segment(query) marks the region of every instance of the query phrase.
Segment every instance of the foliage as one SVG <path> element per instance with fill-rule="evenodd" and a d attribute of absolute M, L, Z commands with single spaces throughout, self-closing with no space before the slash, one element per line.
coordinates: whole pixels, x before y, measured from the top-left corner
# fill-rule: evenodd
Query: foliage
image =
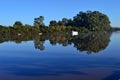
<path fill-rule="evenodd" d="M 80 13 L 75 16 L 74 17 L 73 22 L 74 20 L 74 26 L 79 27 L 84 27 L 92 31 L 105 31 L 110 30 L 110 22 L 107 16 L 106 15 L 101 13 L 97 11 L 91 12 L 93 11 L 89 11 L 85 12 L 78 12 Z"/>
<path fill-rule="evenodd" d="M 74 49 L 75 47 L 78 51 L 82 52 L 84 51 L 88 53 L 89 54 L 94 53 L 98 53 L 100 51 L 105 49 L 108 45 L 110 41 L 110 39 L 111 33 L 102 33 L 104 32 L 98 33 L 95 32 L 91 33 L 81 33 L 80 35 L 76 36 L 72 36 L 68 34 L 64 34 L 63 32 L 59 32 L 57 33 L 56 32 L 49 34 L 45 34 L 41 36 L 37 35 L 28 35 L 30 34 L 24 35 L 20 35 L 22 36 L 9 34 L 6 33 L 6 35 L 0 35 L 0 43 L 7 41 L 12 41 L 16 43 L 21 43 L 23 41 L 33 40 L 34 41 L 34 45 L 36 49 L 43 50 L 45 49 L 45 41 L 48 40 L 49 40 L 51 45 L 55 45 L 60 44 L 63 46 L 65 46 L 74 45 Z M 6 30 L 7 32 L 7 27 Z"/>
<path fill-rule="evenodd" d="M 100 11 L 92 11 L 94 12 L 90 11 L 86 11 L 88 12 L 79 12 L 75 17 L 74 15 L 73 20 L 71 19 L 63 18 L 60 22 L 60 19 L 58 22 L 54 20 L 50 21 L 50 26 L 67 26 L 65 27 L 71 26 L 75 28 L 73 29 L 76 29 L 81 32 L 81 31 L 84 32 L 84 31 L 87 32 L 89 31 L 87 30 L 92 31 L 107 31 L 111 29 L 109 18 L 108 19 L 107 15 L 104 14 L 99 12 Z"/>
<path fill-rule="evenodd" d="M 40 26 L 44 26 L 44 21 L 43 23 L 44 19 L 44 16 L 39 16 L 38 18 L 34 18 L 34 24 L 38 24 Z"/>
<path fill-rule="evenodd" d="M 22 22 L 18 21 L 16 21 L 13 25 L 14 28 L 16 29 L 20 29 L 22 26 L 23 28 L 23 26 Z"/>
<path fill-rule="evenodd" d="M 48 26 L 57 26 L 57 24 L 58 26 L 57 21 L 53 20 L 51 22 L 50 20 L 50 25 Z"/>
<path fill-rule="evenodd" d="M 60 32 L 61 34 L 61 32 L 67 34 L 72 32 L 70 31 L 77 31 L 82 33 L 83 31 L 84 33 L 99 31 L 107 31 L 111 29 L 110 24 L 110 22 L 107 16 L 107 15 L 101 13 L 97 11 L 89 11 L 85 12 L 79 12 L 75 17 L 74 15 L 73 19 L 61 18 L 63 19 L 58 21 L 54 20 L 51 20 L 49 24 L 49 28 L 48 26 L 45 26 L 44 21 L 44 16 L 39 16 L 38 18 L 34 18 L 34 25 L 32 26 L 28 24 L 23 25 L 21 21 L 16 21 L 13 25 L 8 27 L 0 25 L 0 32 L 2 35 L 9 34 L 16 35 L 20 34 L 25 35 L 38 35 L 40 33 L 48 34 L 51 33 L 56 33 Z"/>

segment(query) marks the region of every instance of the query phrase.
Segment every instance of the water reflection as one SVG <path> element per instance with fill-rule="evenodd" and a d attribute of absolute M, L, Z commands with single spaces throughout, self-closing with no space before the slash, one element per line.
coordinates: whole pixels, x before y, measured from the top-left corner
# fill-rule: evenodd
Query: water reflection
<path fill-rule="evenodd" d="M 0 42 L 4 44 L 1 44 L 0 47 L 0 80 L 118 80 L 120 77 L 120 57 L 119 59 L 120 54 L 119 53 L 120 49 L 120 45 L 118 44 L 120 40 L 119 36 L 120 34 L 113 33 L 111 37 L 111 33 L 93 33 L 85 34 L 87 33 L 82 33 L 78 36 L 74 36 L 62 34 L 57 35 L 55 34 L 44 35 L 40 36 L 34 35 L 11 36 L 11 35 L 4 36 L 0 36 Z M 79 53 L 83 53 L 86 52 L 89 54 L 92 53 L 100 53 L 100 54 L 93 55 L 95 54 L 90 55 L 82 54 L 76 54 Z M 54 46 L 52 48 L 48 48 L 52 46 Z M 26 43 L 21 43 L 23 41 Z M 7 42 L 8 41 L 13 41 L 11 42 Z M 73 48 L 74 46 L 74 50 L 72 50 Z M 3 43 L 3 42 L 5 42 L 7 43 Z M 111 38 L 111 43 L 110 41 Z M 117 48 L 116 46 L 117 43 Z M 105 50 L 103 51 L 100 50 Z"/>
<path fill-rule="evenodd" d="M 35 48 L 41 50 L 45 50 L 45 45 L 44 45 L 46 40 L 49 40 L 51 45 L 56 46 L 54 45 L 61 44 L 63 45 L 61 46 L 68 46 L 72 44 L 73 44 L 75 48 L 81 52 L 84 51 L 88 53 L 88 54 L 93 53 L 98 53 L 100 51 L 105 49 L 108 45 L 110 41 L 110 37 L 111 35 L 110 31 L 109 33 L 105 33 L 101 32 L 99 33 L 81 33 L 81 34 L 77 36 L 73 36 L 64 34 L 58 34 L 60 35 L 53 34 L 38 36 L 34 35 L 33 37 L 33 35 L 29 35 L 25 36 L 26 35 L 18 36 L 8 35 L 4 36 L 0 36 L 0 43 L 8 41 L 13 41 L 17 43 L 22 43 L 20 42 L 25 41 L 34 40 L 34 44 Z"/>
<path fill-rule="evenodd" d="M 99 33 L 95 33 L 88 35 L 85 37 L 81 39 L 80 37 L 77 38 L 72 41 L 77 49 L 80 51 L 87 51 L 87 53 L 92 53 L 92 52 L 96 53 L 100 51 L 105 49 L 108 45 L 110 41 L 110 35 L 108 32 L 107 34 L 101 33 L 97 34 Z"/>
<path fill-rule="evenodd" d="M 110 41 L 110 37 L 111 33 L 98 33 L 100 34 L 96 33 L 91 33 L 87 34 L 85 33 L 80 34 L 82 35 L 76 36 L 71 36 L 60 34 L 62 35 L 51 35 L 47 36 L 49 35 L 44 36 L 40 36 L 40 37 L 34 40 L 35 46 L 35 48 L 42 50 L 46 49 L 45 48 L 44 44 L 45 40 L 49 40 L 51 45 L 62 44 L 63 46 L 67 46 L 73 44 L 76 49 L 80 51 L 80 52 L 85 51 L 89 54 L 93 52 L 96 53 L 100 51 L 105 49 L 108 45 Z"/>

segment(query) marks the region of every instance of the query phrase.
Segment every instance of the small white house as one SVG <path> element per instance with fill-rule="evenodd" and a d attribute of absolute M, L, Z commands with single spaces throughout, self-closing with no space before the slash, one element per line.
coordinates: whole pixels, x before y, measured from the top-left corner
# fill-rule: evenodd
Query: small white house
<path fill-rule="evenodd" d="M 18 36 L 21 36 L 21 33 L 18 33 Z"/>
<path fill-rule="evenodd" d="M 78 32 L 76 31 L 72 31 L 72 36 L 74 36 L 78 35 Z"/>

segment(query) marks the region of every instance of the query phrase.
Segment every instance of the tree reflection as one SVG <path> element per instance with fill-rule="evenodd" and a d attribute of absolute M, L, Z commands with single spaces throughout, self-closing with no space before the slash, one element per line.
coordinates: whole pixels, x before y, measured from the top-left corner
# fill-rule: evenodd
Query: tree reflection
<path fill-rule="evenodd" d="M 46 49 L 45 48 L 44 44 L 45 40 L 46 39 L 50 41 L 50 44 L 54 46 L 58 44 L 62 44 L 63 46 L 67 46 L 73 44 L 75 48 L 81 52 L 84 51 L 88 53 L 88 54 L 93 53 L 98 53 L 100 51 L 105 49 L 108 45 L 110 41 L 110 37 L 111 33 L 102 32 L 100 33 L 82 33 L 78 36 L 73 36 L 62 34 L 57 35 L 55 34 L 47 35 L 39 37 L 41 38 L 37 41 L 35 41 L 35 48 L 42 50 Z M 44 36 L 44 40 L 39 40 L 43 38 Z"/>
<path fill-rule="evenodd" d="M 34 45 L 36 49 L 43 50 L 45 49 L 44 42 L 45 44 L 45 38 L 44 37 L 40 37 L 39 39 L 39 35 L 38 37 L 35 37 L 34 40 Z"/>
<path fill-rule="evenodd" d="M 72 36 L 68 34 L 60 33 L 54 33 L 40 36 L 38 35 L 27 35 L 21 36 L 5 35 L 0 35 L 0 43 L 8 41 L 14 41 L 16 43 L 21 43 L 23 41 L 33 40 L 34 41 L 34 45 L 36 49 L 43 50 L 45 50 L 45 41 L 48 40 L 49 40 L 51 45 L 55 46 L 55 45 L 59 44 L 63 46 L 68 46 L 72 44 L 73 44 L 76 49 L 81 52 L 84 51 L 88 53 L 88 54 L 93 53 L 98 53 L 100 51 L 105 49 L 108 45 L 110 41 L 111 32 L 110 34 L 110 32 L 106 33 L 108 32 L 101 32 L 97 33 L 93 32 L 95 33 L 82 33 L 78 36 Z"/>
<path fill-rule="evenodd" d="M 80 37 L 76 38 L 72 40 L 74 44 L 74 47 L 78 49 L 76 50 L 82 51 L 86 51 L 88 54 L 93 52 L 96 53 L 100 51 L 105 49 L 108 45 L 110 41 L 110 33 L 98 33 L 100 34 L 96 33 L 93 33 L 91 34 L 86 37 L 81 39 Z"/>

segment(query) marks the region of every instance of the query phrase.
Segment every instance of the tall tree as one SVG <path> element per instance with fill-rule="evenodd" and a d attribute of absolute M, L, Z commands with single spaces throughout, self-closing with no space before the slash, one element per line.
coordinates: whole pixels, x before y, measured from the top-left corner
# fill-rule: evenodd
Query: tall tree
<path fill-rule="evenodd" d="M 74 26 L 79 27 L 84 27 L 90 30 L 98 31 L 99 30 L 110 30 L 110 22 L 108 17 L 106 16 L 108 15 L 103 14 L 98 11 L 92 11 L 94 12 L 90 11 L 86 11 L 88 12 L 81 12 L 78 14 L 73 18 Z"/>
<path fill-rule="evenodd" d="M 44 21 L 43 23 L 44 19 L 44 16 L 39 16 L 38 18 L 34 18 L 34 24 L 38 24 L 40 26 L 44 26 Z"/>

